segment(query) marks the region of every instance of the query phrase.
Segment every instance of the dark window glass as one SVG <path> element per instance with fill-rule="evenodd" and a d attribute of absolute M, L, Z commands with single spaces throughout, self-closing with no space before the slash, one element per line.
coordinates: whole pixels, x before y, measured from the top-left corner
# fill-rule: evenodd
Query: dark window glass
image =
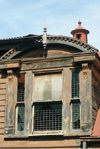
<path fill-rule="evenodd" d="M 79 129 L 80 127 L 80 104 L 79 100 L 74 100 L 76 101 L 72 101 L 72 128 L 75 129 Z"/>
<path fill-rule="evenodd" d="M 81 34 L 76 34 L 76 38 L 79 40 L 81 38 Z"/>
<path fill-rule="evenodd" d="M 22 73 L 18 79 L 18 90 L 17 97 L 17 101 L 24 101 L 24 97 L 25 83 L 25 75 L 23 74 Z"/>
<path fill-rule="evenodd" d="M 37 131 L 44 131 L 61 130 L 62 128 L 62 103 L 60 102 L 57 102 L 53 103 L 37 103 L 33 106 L 35 106 L 34 109 L 34 130 Z"/>
<path fill-rule="evenodd" d="M 73 69 L 72 72 L 72 98 L 79 98 L 79 70 L 75 69 Z"/>
<path fill-rule="evenodd" d="M 19 131 L 23 131 L 24 129 L 24 116 L 25 108 L 24 104 L 21 104 L 17 106 L 18 110 L 17 115 L 17 130 Z"/>

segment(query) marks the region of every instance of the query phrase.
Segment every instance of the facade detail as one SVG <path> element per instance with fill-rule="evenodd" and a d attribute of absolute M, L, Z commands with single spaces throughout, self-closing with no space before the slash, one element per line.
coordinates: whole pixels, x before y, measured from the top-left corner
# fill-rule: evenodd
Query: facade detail
<path fill-rule="evenodd" d="M 69 149 L 95 149 L 100 148 L 100 129 L 97 129 L 99 123 L 100 107 L 100 93 L 99 89 L 100 85 L 100 58 L 99 54 L 98 49 L 92 46 L 87 43 L 87 35 L 89 31 L 81 27 L 81 21 L 78 21 L 79 27 L 72 31 L 73 38 L 65 36 L 48 35 L 46 27 L 44 27 L 43 35 L 38 35 L 30 34 L 26 36 L 17 38 L 5 39 L 0 40 L 0 149 L 13 149 L 17 148 L 32 149 L 55 149 L 60 149 L 64 148 Z"/>
<path fill-rule="evenodd" d="M 79 20 L 78 24 L 80 25 L 75 29 L 71 31 L 71 34 L 74 36 L 72 37 L 83 42 L 87 43 L 88 42 L 87 38 L 88 40 L 87 36 L 89 33 L 89 31 L 81 26 L 82 22 Z"/>

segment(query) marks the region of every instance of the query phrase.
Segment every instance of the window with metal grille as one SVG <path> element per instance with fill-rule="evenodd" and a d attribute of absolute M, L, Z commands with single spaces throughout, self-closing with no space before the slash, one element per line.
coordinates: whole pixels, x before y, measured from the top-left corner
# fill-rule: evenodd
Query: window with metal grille
<path fill-rule="evenodd" d="M 73 69 L 72 72 L 72 98 L 79 98 L 79 70 L 77 69 Z"/>
<path fill-rule="evenodd" d="M 24 118 L 25 110 L 24 97 L 25 83 L 25 74 L 20 74 L 20 76 L 18 78 L 18 83 L 17 92 L 17 96 L 16 111 L 16 121 L 17 131 L 23 131 L 24 129 L 24 122 L 25 116 Z"/>
<path fill-rule="evenodd" d="M 25 75 L 23 74 L 22 73 L 18 79 L 18 88 L 17 97 L 17 101 L 24 101 L 24 92 L 25 86 L 24 88 L 25 84 Z"/>
<path fill-rule="evenodd" d="M 35 103 L 34 106 L 34 131 L 48 131 L 61 130 L 62 128 L 62 103 L 60 102 L 49 102 L 51 103 L 47 102 L 49 103 L 45 102 L 47 103 Z"/>
<path fill-rule="evenodd" d="M 21 104 L 17 106 L 17 130 L 19 131 L 23 131 L 24 129 L 24 114 L 25 108 L 24 104 Z"/>
<path fill-rule="evenodd" d="M 73 100 L 72 103 L 72 128 L 75 129 L 79 129 L 80 127 L 80 101 L 78 100 Z"/>

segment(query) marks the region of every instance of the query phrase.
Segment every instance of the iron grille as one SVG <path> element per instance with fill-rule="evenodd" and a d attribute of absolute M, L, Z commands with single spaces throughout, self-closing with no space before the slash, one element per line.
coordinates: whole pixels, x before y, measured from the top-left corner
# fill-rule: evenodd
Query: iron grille
<path fill-rule="evenodd" d="M 62 106 L 61 102 L 57 102 L 55 103 L 38 103 L 33 106 L 35 106 L 34 111 L 34 130 L 37 131 L 48 131 L 57 130 L 61 130 L 62 128 Z"/>
<path fill-rule="evenodd" d="M 72 128 L 75 129 L 79 129 L 80 127 L 80 102 L 77 100 L 76 100 L 72 102 Z"/>
<path fill-rule="evenodd" d="M 18 94 L 17 98 L 17 101 L 24 101 L 24 83 L 18 83 L 18 91 L 17 96 Z"/>
<path fill-rule="evenodd" d="M 79 70 L 74 69 L 73 71 L 72 69 L 72 98 L 78 98 L 79 96 Z"/>

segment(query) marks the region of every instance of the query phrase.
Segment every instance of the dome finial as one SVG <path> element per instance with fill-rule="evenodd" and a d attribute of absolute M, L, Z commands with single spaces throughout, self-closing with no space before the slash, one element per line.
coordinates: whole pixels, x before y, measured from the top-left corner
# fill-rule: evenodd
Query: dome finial
<path fill-rule="evenodd" d="M 78 23 L 80 27 L 82 23 L 82 22 L 79 20 Z"/>

